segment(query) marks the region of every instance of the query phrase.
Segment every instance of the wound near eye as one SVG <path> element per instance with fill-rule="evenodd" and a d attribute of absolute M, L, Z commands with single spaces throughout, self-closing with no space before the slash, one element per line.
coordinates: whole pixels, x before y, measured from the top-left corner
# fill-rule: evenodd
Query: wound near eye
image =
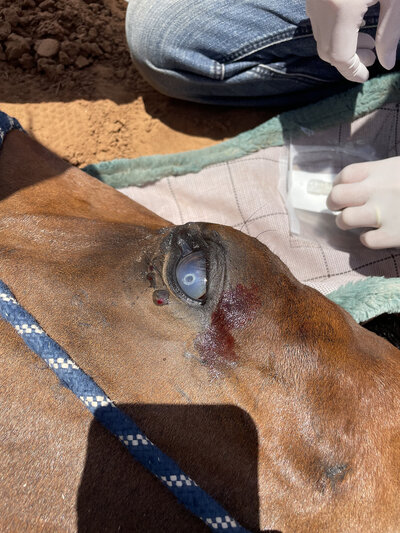
<path fill-rule="evenodd" d="M 169 303 L 169 294 L 168 290 L 162 289 L 158 290 L 153 291 L 153 303 L 158 306 L 162 306 L 170 304 Z"/>
<path fill-rule="evenodd" d="M 196 337 L 194 344 L 200 355 L 203 362 L 213 369 L 220 363 L 231 365 L 236 363 L 238 359 L 235 347 L 235 341 L 232 331 L 243 328 L 255 318 L 257 311 L 261 305 L 258 295 L 258 290 L 256 286 L 246 287 L 240 284 L 224 292 L 218 304 L 211 317 L 211 322 L 207 328 Z"/>

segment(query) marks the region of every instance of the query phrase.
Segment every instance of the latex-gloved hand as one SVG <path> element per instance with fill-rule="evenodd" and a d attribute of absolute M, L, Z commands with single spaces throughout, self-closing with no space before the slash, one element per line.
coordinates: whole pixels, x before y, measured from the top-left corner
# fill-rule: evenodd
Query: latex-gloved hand
<path fill-rule="evenodd" d="M 344 230 L 355 228 L 374 228 L 362 234 L 360 238 L 362 243 L 369 248 L 376 249 L 395 247 L 400 247 L 400 156 L 378 161 L 353 164 L 344 168 L 335 179 L 333 188 L 327 200 L 327 207 L 333 211 L 342 210 L 336 218 L 336 223 L 338 227 Z"/>
<path fill-rule="evenodd" d="M 377 3 L 377 0 L 306 0 L 306 10 L 311 22 L 313 33 L 317 43 L 317 50 L 320 58 L 330 63 L 347 79 L 354 82 L 365 82 L 369 76 L 367 67 L 372 65 L 375 61 L 374 46 L 379 60 L 383 67 L 389 70 L 395 65 L 397 47 L 400 37 L 400 0 L 380 0 L 380 12 L 375 41 L 370 35 L 358 32 L 363 23 L 363 18 L 368 8 Z"/>

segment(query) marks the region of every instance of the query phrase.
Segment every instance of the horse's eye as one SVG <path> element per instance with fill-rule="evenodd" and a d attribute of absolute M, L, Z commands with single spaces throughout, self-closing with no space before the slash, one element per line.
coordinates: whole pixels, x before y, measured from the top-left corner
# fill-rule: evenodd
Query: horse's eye
<path fill-rule="evenodd" d="M 177 263 L 175 275 L 178 285 L 185 295 L 194 300 L 201 300 L 205 297 L 207 289 L 207 277 L 206 260 L 204 254 L 200 251 L 196 251 L 185 256 Z"/>

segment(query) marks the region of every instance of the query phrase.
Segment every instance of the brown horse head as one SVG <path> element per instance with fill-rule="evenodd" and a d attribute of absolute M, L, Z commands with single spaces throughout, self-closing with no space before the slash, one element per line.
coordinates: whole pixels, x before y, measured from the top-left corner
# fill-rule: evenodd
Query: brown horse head
<path fill-rule="evenodd" d="M 200 485 L 219 501 L 242 525 L 252 530 L 307 531 L 398 531 L 400 527 L 398 504 L 400 449 L 400 361 L 398 349 L 360 326 L 345 312 L 316 291 L 299 283 L 269 249 L 254 239 L 228 227 L 194 222 L 176 227 L 102 183 L 62 161 L 20 131 L 8 134 L 0 154 L 0 240 L 1 278 L 38 322 L 138 425 Z M 0 463 L 3 489 L 0 504 L 1 531 L 129 531 L 142 532 L 203 531 L 205 526 L 180 506 L 160 483 L 133 461 L 121 444 L 98 425 L 75 397 L 25 345 L 9 325 L 1 321 L 2 433 Z"/>

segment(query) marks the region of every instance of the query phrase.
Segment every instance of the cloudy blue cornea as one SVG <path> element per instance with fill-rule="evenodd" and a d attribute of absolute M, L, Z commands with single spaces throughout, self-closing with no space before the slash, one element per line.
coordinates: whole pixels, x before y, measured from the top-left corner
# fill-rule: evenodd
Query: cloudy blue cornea
<path fill-rule="evenodd" d="M 195 300 L 199 300 L 204 297 L 207 291 L 207 283 L 206 260 L 204 254 L 200 251 L 196 251 L 184 256 L 177 265 L 176 270 L 176 279 L 179 286 L 186 296 Z"/>
<path fill-rule="evenodd" d="M 7 133 L 8 133 L 12 130 L 16 129 L 22 131 L 23 131 L 23 129 L 19 123 L 15 118 L 11 117 L 5 113 L 1 111 L 0 112 L 0 149 L 2 145 L 2 144 Z"/>

